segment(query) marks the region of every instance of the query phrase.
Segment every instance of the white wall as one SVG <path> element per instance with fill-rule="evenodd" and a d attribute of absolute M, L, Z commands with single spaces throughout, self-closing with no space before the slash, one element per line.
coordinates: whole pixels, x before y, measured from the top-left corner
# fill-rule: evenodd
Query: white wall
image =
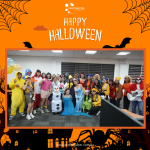
<path fill-rule="evenodd" d="M 92 63 L 109 64 L 115 64 L 114 78 L 115 77 L 119 77 L 119 75 L 122 79 L 121 78 L 121 83 L 123 83 L 123 79 L 125 75 L 128 75 L 128 72 L 129 64 L 132 64 L 143 65 L 143 61 L 135 60 L 127 60 L 127 61 L 126 65 L 121 65 L 121 60 L 107 59 L 92 59 L 70 58 L 46 57 L 35 57 L 17 56 L 8 56 L 8 58 L 12 58 L 16 64 L 22 65 L 20 66 L 22 67 L 21 71 L 24 75 L 26 69 L 28 68 L 32 70 L 32 76 L 38 68 L 39 69 L 41 70 L 41 71 L 46 73 L 49 72 L 52 74 L 61 74 L 61 62 L 70 62 L 87 63 Z M 15 72 L 11 73 L 13 74 L 8 74 L 7 77 L 7 84 L 9 84 L 11 79 L 14 78 L 15 78 Z"/>

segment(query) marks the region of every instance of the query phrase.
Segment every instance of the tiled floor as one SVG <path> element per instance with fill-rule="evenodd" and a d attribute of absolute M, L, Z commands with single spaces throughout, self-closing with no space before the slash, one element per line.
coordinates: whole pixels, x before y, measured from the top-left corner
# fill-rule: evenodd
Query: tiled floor
<path fill-rule="evenodd" d="M 58 114 L 54 115 L 51 111 L 48 113 L 40 114 L 42 113 L 38 112 L 35 114 L 35 118 L 31 120 L 27 120 L 26 117 L 23 117 L 19 115 L 18 110 L 17 113 L 14 119 L 10 121 L 9 120 L 8 126 L 28 127 L 35 126 L 39 127 L 43 126 L 48 127 L 48 126 L 55 127 L 98 127 L 100 123 L 100 116 L 98 115 L 99 116 L 91 115 L 93 116 L 92 118 L 85 116 L 63 116 L 60 114 Z M 123 100 L 121 100 L 120 104 L 120 108 L 123 109 Z M 130 104 L 129 111 L 133 112 L 132 111 L 132 104 Z M 48 109 L 50 110 L 50 105 L 49 103 Z M 8 111 L 10 115 L 10 107 Z M 137 113 L 138 115 L 138 110 Z"/>
<path fill-rule="evenodd" d="M 31 120 L 27 120 L 26 117 L 24 117 L 20 116 L 18 112 L 13 120 L 9 121 L 8 126 L 12 126 L 27 127 L 35 126 L 39 127 L 43 126 L 48 127 L 48 126 L 55 127 L 98 127 L 100 123 L 99 121 L 100 116 L 98 115 L 99 116 L 91 115 L 93 116 L 92 118 L 85 116 L 62 116 L 61 113 L 54 115 L 51 111 L 48 113 L 40 114 L 42 113 L 38 112 L 35 114 L 35 118 Z M 50 104 L 48 107 L 49 111 L 50 109 Z M 10 113 L 10 108 L 9 110 L 9 115 Z"/>

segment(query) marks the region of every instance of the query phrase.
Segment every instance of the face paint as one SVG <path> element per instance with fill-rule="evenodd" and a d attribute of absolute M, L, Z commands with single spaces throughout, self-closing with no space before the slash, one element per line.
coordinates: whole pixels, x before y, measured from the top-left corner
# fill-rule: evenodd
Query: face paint
<path fill-rule="evenodd" d="M 141 78 L 138 77 L 136 80 L 136 83 L 139 83 L 137 84 L 141 83 Z"/>

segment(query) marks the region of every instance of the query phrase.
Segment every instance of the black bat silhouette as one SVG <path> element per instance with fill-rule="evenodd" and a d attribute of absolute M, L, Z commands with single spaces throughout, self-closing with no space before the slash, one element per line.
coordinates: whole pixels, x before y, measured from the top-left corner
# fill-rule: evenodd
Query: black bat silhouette
<path fill-rule="evenodd" d="M 31 44 L 30 43 L 26 41 L 27 42 L 23 42 L 25 46 L 25 47 L 29 48 L 33 48 Z"/>
<path fill-rule="evenodd" d="M 123 48 L 127 45 L 126 44 L 130 43 L 131 38 L 127 37 L 126 38 L 125 37 L 120 45 L 117 45 L 114 47 L 107 45 L 103 46 L 103 48 Z"/>

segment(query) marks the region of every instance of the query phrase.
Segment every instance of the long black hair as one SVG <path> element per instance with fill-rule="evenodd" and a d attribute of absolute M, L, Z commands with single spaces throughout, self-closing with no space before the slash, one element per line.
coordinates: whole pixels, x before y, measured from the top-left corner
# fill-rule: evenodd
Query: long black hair
<path fill-rule="evenodd" d="M 86 79 L 84 83 L 84 87 L 88 87 L 87 86 L 88 79 Z M 91 87 L 93 80 L 92 82 L 92 77 L 90 80 L 90 85 Z"/>
<path fill-rule="evenodd" d="M 92 97 L 92 93 L 90 92 L 88 92 L 88 100 L 91 95 Z M 84 101 L 86 101 L 86 95 L 84 93 Z"/>
<path fill-rule="evenodd" d="M 69 81 L 69 87 L 71 90 L 70 83 L 70 78 Z M 72 81 L 73 83 L 73 88 L 75 86 L 74 83 L 74 81 Z"/>
<path fill-rule="evenodd" d="M 64 91 L 64 95 L 66 95 L 66 91 L 71 89 L 69 88 L 68 88 Z"/>
<path fill-rule="evenodd" d="M 115 85 L 116 84 L 113 79 L 110 79 L 108 80 L 112 82 L 112 85 Z M 109 83 L 109 85 L 110 85 L 110 84 Z"/>
<path fill-rule="evenodd" d="M 98 81 L 98 87 L 100 87 L 100 83 L 98 79 L 94 79 Z M 94 82 L 93 86 L 94 88 L 96 84 L 94 80 Z"/>
<path fill-rule="evenodd" d="M 61 79 L 64 78 L 64 84 L 66 84 L 65 77 L 61 77 Z M 62 83 L 62 81 L 59 82 Z"/>
<path fill-rule="evenodd" d="M 48 72 L 46 75 L 46 76 L 47 79 L 51 79 L 51 73 Z M 50 76 L 50 78 L 47 77 L 49 74 Z"/>

